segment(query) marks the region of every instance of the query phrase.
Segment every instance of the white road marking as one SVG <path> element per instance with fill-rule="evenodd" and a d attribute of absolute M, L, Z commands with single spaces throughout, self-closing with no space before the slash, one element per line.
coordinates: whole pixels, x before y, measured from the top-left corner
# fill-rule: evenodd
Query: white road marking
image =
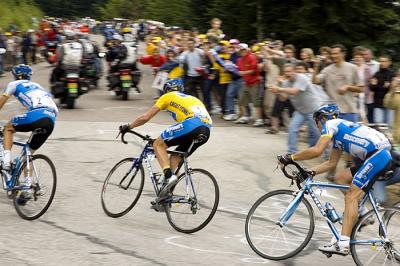
<path fill-rule="evenodd" d="M 247 258 L 241 258 L 241 261 L 249 263 L 255 263 L 260 264 L 260 263 L 264 264 L 268 264 L 269 262 L 270 261 L 261 258 L 250 256 L 248 255 L 250 254 L 245 254 L 236 252 L 226 251 L 211 250 L 196 248 L 181 244 L 180 244 L 173 242 L 173 240 L 182 238 L 182 236 L 173 236 L 164 239 L 164 242 L 171 245 L 182 248 L 196 251 L 201 252 L 211 253 L 220 254 L 236 255 L 245 257 Z"/>

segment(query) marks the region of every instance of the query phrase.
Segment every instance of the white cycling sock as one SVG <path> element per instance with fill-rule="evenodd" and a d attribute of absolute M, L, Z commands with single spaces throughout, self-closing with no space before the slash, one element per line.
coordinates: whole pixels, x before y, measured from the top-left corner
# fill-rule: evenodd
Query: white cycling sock
<path fill-rule="evenodd" d="M 3 163 L 6 165 L 10 165 L 11 161 L 11 151 L 9 150 L 4 150 L 3 153 L 4 157 L 3 155 Z"/>
<path fill-rule="evenodd" d="M 348 247 L 350 244 L 350 237 L 341 235 L 339 241 L 338 240 L 338 245 L 341 247 Z"/>
<path fill-rule="evenodd" d="M 368 212 L 369 211 L 364 205 L 360 207 L 359 212 L 360 216 L 362 216 Z"/>

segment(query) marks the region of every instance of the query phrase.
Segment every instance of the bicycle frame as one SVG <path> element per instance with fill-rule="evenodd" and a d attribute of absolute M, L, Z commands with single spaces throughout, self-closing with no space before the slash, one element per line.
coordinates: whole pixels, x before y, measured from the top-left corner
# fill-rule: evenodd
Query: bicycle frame
<path fill-rule="evenodd" d="M 122 188 L 127 189 L 132 183 L 134 178 L 132 178 L 126 186 L 121 185 L 126 179 L 131 172 L 135 171 L 132 177 L 134 177 L 142 164 L 144 164 L 150 176 L 154 190 L 157 196 L 159 194 L 160 190 L 157 184 L 158 180 L 157 181 L 156 175 L 150 162 L 153 159 L 152 156 L 155 156 L 153 147 L 149 144 L 146 144 L 142 152 L 138 158 L 134 161 L 130 169 L 127 173 L 121 180 L 119 184 Z M 186 186 L 186 194 L 184 199 L 180 200 L 173 199 L 174 203 L 180 202 L 181 203 L 189 199 L 189 185 L 190 185 L 193 193 L 194 199 L 196 199 L 196 195 L 193 182 L 190 174 L 191 170 L 188 165 L 187 157 L 182 155 L 183 153 L 178 152 L 174 151 L 168 151 L 169 154 L 181 155 L 182 156 L 182 162 L 175 172 L 176 175 L 182 166 L 184 166 Z"/>
<path fill-rule="evenodd" d="M 11 179 L 9 180 L 5 180 L 5 177 L 1 174 L 3 189 L 7 191 L 18 190 L 30 189 L 29 187 L 23 186 L 16 186 L 18 175 L 19 170 L 22 166 L 25 161 L 26 161 L 26 170 L 29 174 L 31 170 L 31 165 L 30 163 L 32 155 L 29 146 L 29 144 L 31 140 L 33 135 L 31 135 L 29 139 L 26 143 L 15 141 L 14 140 L 13 145 L 23 148 L 21 150 L 20 156 L 16 157 L 15 159 L 15 163 L 12 168 L 11 173 Z M 4 139 L 0 137 L 0 145 L 3 145 Z M 36 170 L 33 164 L 33 170 L 37 176 Z"/>
<path fill-rule="evenodd" d="M 294 199 L 280 217 L 276 223 L 277 225 L 284 226 L 288 221 L 292 215 L 293 215 L 305 194 L 308 193 L 317 207 L 321 214 L 325 219 L 332 233 L 336 239 L 339 239 L 340 235 L 339 231 L 334 224 L 327 216 L 327 214 L 320 200 L 314 191 L 312 187 L 331 189 L 341 189 L 348 190 L 350 187 L 346 185 L 338 185 L 330 183 L 318 182 L 314 181 L 312 178 L 308 178 L 305 182 L 303 188 L 295 192 L 296 197 Z M 381 228 L 383 232 L 383 239 L 365 240 L 351 240 L 349 244 L 372 244 L 374 245 L 378 243 L 383 244 L 386 242 L 389 242 L 386 228 L 383 222 L 382 218 L 379 214 L 378 210 L 380 207 L 376 202 L 372 194 L 371 189 L 363 198 L 360 204 L 360 208 L 364 205 L 367 200 L 369 200 L 372 206 L 378 220 Z"/>

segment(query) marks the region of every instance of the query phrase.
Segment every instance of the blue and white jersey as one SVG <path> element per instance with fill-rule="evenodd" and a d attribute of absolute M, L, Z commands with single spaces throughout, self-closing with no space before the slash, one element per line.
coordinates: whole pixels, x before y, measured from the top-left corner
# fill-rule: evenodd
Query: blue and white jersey
<path fill-rule="evenodd" d="M 365 160 L 367 156 L 376 151 L 386 149 L 391 150 L 391 144 L 384 134 L 374 129 L 356 123 L 341 119 L 333 119 L 327 121 L 322 128 L 321 136 L 328 136 L 332 138 L 333 142 L 333 148 L 341 150 L 361 159 Z"/>
<path fill-rule="evenodd" d="M 52 109 L 56 113 L 58 113 L 58 108 L 53 100 L 52 95 L 44 90 L 39 84 L 26 80 L 18 80 L 9 83 L 6 89 L 4 90 L 3 95 L 8 96 L 8 97 L 13 95 L 20 101 L 22 105 L 30 111 L 39 108 L 45 108 Z"/>

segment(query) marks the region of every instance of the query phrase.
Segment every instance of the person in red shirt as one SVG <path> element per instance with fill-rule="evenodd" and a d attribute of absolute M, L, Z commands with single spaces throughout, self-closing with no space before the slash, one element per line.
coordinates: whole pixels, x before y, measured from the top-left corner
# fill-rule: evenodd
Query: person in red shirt
<path fill-rule="evenodd" d="M 159 67 L 160 67 L 167 61 L 165 56 L 161 55 L 160 56 L 160 51 L 158 47 L 157 47 L 153 49 L 153 54 L 148 56 L 143 56 L 139 58 L 139 62 L 146 65 L 151 65 L 151 66 L 153 69 L 154 74 L 156 73 Z"/>
<path fill-rule="evenodd" d="M 254 118 L 255 118 L 254 126 L 259 126 L 263 124 L 262 116 L 261 103 L 261 99 L 259 95 L 259 87 L 260 81 L 258 65 L 258 60 L 257 56 L 250 51 L 247 44 L 243 43 L 239 44 L 241 57 L 239 58 L 237 62 L 239 73 L 242 77 L 244 81 L 244 84 L 239 94 L 239 105 L 240 111 L 238 120 L 235 121 L 235 123 L 245 124 L 250 121 L 250 117 L 246 116 L 246 108 L 250 102 L 254 104 L 255 110 Z"/>

